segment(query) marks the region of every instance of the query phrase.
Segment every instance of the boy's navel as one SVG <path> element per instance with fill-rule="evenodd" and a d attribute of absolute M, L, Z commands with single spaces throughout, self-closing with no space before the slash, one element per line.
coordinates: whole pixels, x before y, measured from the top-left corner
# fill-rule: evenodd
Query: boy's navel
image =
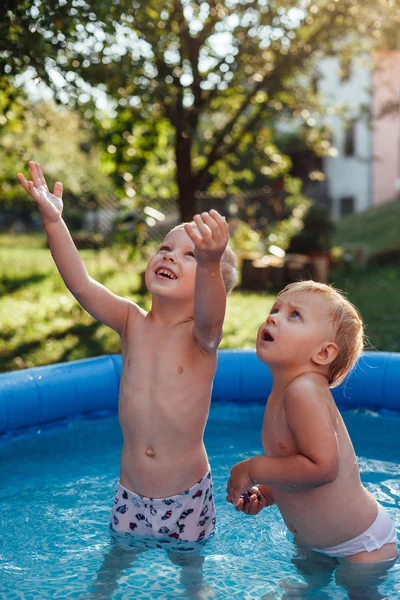
<path fill-rule="evenodd" d="M 154 452 L 152 448 L 150 446 L 146 451 L 146 455 L 149 457 L 154 457 Z"/>
<path fill-rule="evenodd" d="M 178 373 L 181 374 L 182 374 L 184 370 L 182 366 L 179 366 L 178 369 Z"/>

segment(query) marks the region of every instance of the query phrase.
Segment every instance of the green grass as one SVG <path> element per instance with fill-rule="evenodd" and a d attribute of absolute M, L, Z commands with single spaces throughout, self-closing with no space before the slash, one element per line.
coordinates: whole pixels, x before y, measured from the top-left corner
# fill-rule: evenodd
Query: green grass
<path fill-rule="evenodd" d="M 362 245 L 366 246 L 369 255 L 374 256 L 395 249 L 400 249 L 399 222 L 400 224 L 400 199 L 383 205 L 378 206 L 359 214 L 352 214 L 341 219 L 337 224 L 337 228 L 334 237 L 334 243 L 339 246 L 343 245 L 347 246 L 351 244 L 353 246 Z"/>
<path fill-rule="evenodd" d="M 357 306 L 363 318 L 365 325 L 365 331 L 367 339 L 366 348 L 374 350 L 400 352 L 400 324 L 398 307 L 400 295 L 400 270 L 396 264 L 380 267 L 375 267 L 365 271 L 359 270 L 352 273 L 331 273 L 331 280 L 334 285 L 347 293 L 348 299 Z"/>
<path fill-rule="evenodd" d="M 120 343 L 118 335 L 106 326 L 93 320 L 77 303 L 66 288 L 54 265 L 50 252 L 45 246 L 44 236 L 7 236 L 0 236 L 0 372 L 95 356 L 103 354 L 120 352 Z M 224 339 L 221 348 L 250 348 L 255 346 L 255 339 L 258 326 L 266 316 L 273 301 L 273 297 L 254 293 L 233 292 L 228 299 L 227 314 Z M 91 275 L 117 294 L 130 298 L 146 309 L 150 307 L 150 295 L 138 293 L 140 279 L 135 266 L 121 266 L 107 250 L 97 252 L 82 249 L 81 254 Z"/>
<path fill-rule="evenodd" d="M 29 250 L 34 249 L 43 249 L 46 245 L 46 238 L 44 233 L 40 232 L 41 233 L 21 234 L 17 235 L 9 234 L 0 234 L 0 250 L 7 248 L 17 249 L 16 248 Z"/>
<path fill-rule="evenodd" d="M 93 320 L 78 304 L 65 287 L 55 267 L 48 249 L 44 247 L 44 236 L 0 236 L 0 371 L 6 371 L 120 352 L 119 336 L 106 326 Z M 364 271 L 332 273 L 332 283 L 347 293 L 349 298 L 359 309 L 366 324 L 366 332 L 371 346 L 377 350 L 400 351 L 400 324 L 397 307 L 400 294 L 400 270 L 393 265 Z M 254 348 L 257 329 L 268 313 L 274 298 L 269 294 L 234 291 L 228 296 L 227 311 L 221 348 Z M 123 266 L 107 251 L 96 252 L 82 249 L 81 254 L 91 275 L 114 292 L 131 299 L 147 310 L 150 305 L 150 295 L 139 293 L 140 278 L 134 265 Z"/>
<path fill-rule="evenodd" d="M 384 266 L 372 266 L 367 270 L 355 269 L 350 273 L 346 274 L 342 273 L 332 274 L 333 281 L 339 287 L 347 291 L 349 298 L 359 309 L 366 325 L 366 334 L 371 347 L 378 350 L 395 351 L 400 352 L 400 324 L 397 307 L 400 294 L 400 270 L 395 261 L 395 256 L 400 254 L 400 238 L 399 234 L 400 212 L 400 199 L 372 208 L 362 213 L 350 215 L 341 219 L 338 223 L 334 238 L 334 244 L 350 247 L 364 246 L 372 263 L 388 264 Z"/>

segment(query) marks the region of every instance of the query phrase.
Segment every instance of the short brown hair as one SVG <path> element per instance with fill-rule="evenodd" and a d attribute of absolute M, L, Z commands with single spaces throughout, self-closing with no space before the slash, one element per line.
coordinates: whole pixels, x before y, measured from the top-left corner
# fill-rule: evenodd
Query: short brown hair
<path fill-rule="evenodd" d="M 221 258 L 221 274 L 227 295 L 235 286 L 238 280 L 237 262 L 237 258 L 234 252 L 229 245 L 227 245 Z M 178 229 L 183 229 L 185 224 L 189 224 L 197 229 L 196 223 L 193 221 L 188 223 L 183 222 L 171 229 L 169 232 L 170 233 Z"/>
<path fill-rule="evenodd" d="M 363 350 L 364 344 L 364 327 L 362 319 L 356 307 L 345 297 L 341 291 L 336 289 L 332 286 L 310 280 L 293 283 L 288 285 L 278 294 L 278 298 L 289 292 L 307 292 L 318 293 L 324 296 L 329 304 L 329 311 L 334 329 L 335 333 L 335 342 L 338 346 L 338 355 L 329 367 L 328 380 L 331 387 L 337 386 L 353 368 Z"/>

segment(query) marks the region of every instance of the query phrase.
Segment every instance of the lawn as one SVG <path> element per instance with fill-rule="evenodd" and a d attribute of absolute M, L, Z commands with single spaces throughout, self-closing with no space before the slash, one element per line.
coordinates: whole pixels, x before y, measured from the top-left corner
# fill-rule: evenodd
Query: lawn
<path fill-rule="evenodd" d="M 118 335 L 107 327 L 93 320 L 78 304 L 65 287 L 55 267 L 43 236 L 4 236 L 0 237 L 0 329 L 2 333 L 0 341 L 0 372 L 118 352 L 120 348 Z M 257 293 L 234 292 L 229 296 L 224 332 L 224 337 L 221 348 L 250 348 L 255 346 L 255 337 L 258 326 L 267 315 L 274 297 Z M 121 266 L 115 258 L 106 251 L 81 250 L 81 254 L 91 275 L 114 292 L 129 298 L 145 308 L 149 308 L 150 295 L 139 293 L 140 278 L 134 266 Z"/>
<path fill-rule="evenodd" d="M 334 285 L 347 292 L 348 298 L 357 306 L 364 320 L 366 337 L 366 349 L 386 351 L 400 352 L 400 324 L 398 307 L 400 294 L 400 270 L 397 265 L 388 265 L 383 267 L 377 267 L 349 275 L 333 273 L 331 278 Z"/>
<path fill-rule="evenodd" d="M 389 203 L 376 206 L 364 212 L 351 214 L 339 220 L 336 226 L 336 230 L 334 236 L 334 243 L 338 245 L 364 246 L 369 256 L 378 256 L 389 251 L 400 250 L 399 224 L 400 222 L 400 199 Z"/>
<path fill-rule="evenodd" d="M 399 226 L 400 218 L 400 199 L 385 204 L 379 205 L 361 213 L 353 214 L 344 217 L 337 222 L 334 237 L 334 244 L 350 247 L 363 246 L 366 250 L 371 264 L 386 266 L 374 266 L 367 270 L 356 269 L 349 273 L 332 274 L 332 280 L 340 287 L 348 291 L 349 297 L 358 307 L 362 314 L 366 325 L 366 333 L 372 348 L 380 350 L 393 351 L 400 351 L 400 322 L 398 318 L 398 308 L 400 293 L 400 271 L 398 261 L 400 250 Z"/>
<path fill-rule="evenodd" d="M 49 251 L 45 246 L 43 236 L 0 236 L 0 326 L 2 334 L 0 341 L 0 372 L 118 352 L 120 348 L 118 335 L 105 326 L 93 320 L 77 303 L 65 287 L 55 268 Z M 332 273 L 331 282 L 346 292 L 350 300 L 357 305 L 365 321 L 369 348 L 391 351 L 400 351 L 400 324 L 397 307 L 400 294 L 400 272 L 397 266 L 389 266 L 362 271 Z M 221 348 L 251 348 L 255 346 L 255 337 L 258 326 L 266 316 L 273 301 L 273 296 L 267 294 L 238 291 L 232 292 L 228 299 L 227 312 Z M 82 250 L 81 254 L 92 276 L 116 293 L 129 298 L 148 310 L 150 296 L 139 292 L 140 277 L 134 265 L 123 266 L 107 251 Z"/>

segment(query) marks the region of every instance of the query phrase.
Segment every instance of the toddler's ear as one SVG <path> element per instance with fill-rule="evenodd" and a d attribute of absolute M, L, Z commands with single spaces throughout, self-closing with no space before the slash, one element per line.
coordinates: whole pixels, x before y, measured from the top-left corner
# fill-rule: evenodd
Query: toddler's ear
<path fill-rule="evenodd" d="M 323 366 L 327 366 L 331 364 L 336 358 L 338 353 L 338 347 L 336 343 L 332 342 L 325 342 L 313 356 L 312 358 L 313 362 L 319 365 Z"/>

